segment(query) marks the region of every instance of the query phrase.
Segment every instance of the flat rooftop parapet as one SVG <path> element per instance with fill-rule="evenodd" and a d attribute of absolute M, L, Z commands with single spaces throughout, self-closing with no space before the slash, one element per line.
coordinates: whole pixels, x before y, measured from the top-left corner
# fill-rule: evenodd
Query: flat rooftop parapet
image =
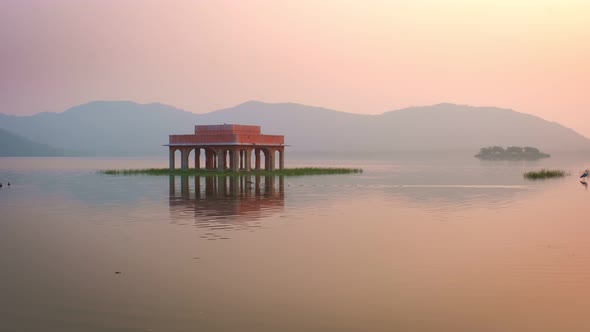
<path fill-rule="evenodd" d="M 261 126 L 247 125 L 224 124 L 222 125 L 195 125 L 195 135 L 208 135 L 231 134 L 256 135 L 261 135 Z"/>
<path fill-rule="evenodd" d="M 178 146 L 197 145 L 201 146 L 236 145 L 260 145 L 279 146 L 284 145 L 284 135 L 262 135 L 260 126 L 228 124 L 222 125 L 195 125 L 195 134 L 175 135 L 169 135 L 169 146 Z"/>

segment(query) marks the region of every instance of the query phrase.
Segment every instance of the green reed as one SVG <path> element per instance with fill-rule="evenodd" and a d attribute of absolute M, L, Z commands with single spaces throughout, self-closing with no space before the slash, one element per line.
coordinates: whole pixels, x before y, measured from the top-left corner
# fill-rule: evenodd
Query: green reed
<path fill-rule="evenodd" d="M 542 169 L 538 171 L 529 171 L 524 173 L 524 178 L 527 179 L 532 180 L 545 179 L 563 177 L 569 174 L 562 170 L 556 170 Z"/>
<path fill-rule="evenodd" d="M 239 171 L 235 172 L 230 170 L 225 170 L 221 171 L 217 170 L 191 169 L 186 170 L 178 169 L 171 170 L 167 168 L 130 169 L 109 169 L 99 171 L 100 174 L 115 175 L 179 175 L 202 176 L 217 176 L 221 175 L 226 176 L 256 175 L 265 176 L 295 176 L 318 175 L 343 174 L 349 174 L 362 173 L 363 169 L 357 168 L 307 167 L 301 168 L 287 168 L 280 170 L 252 170 L 248 172 L 244 171 Z"/>

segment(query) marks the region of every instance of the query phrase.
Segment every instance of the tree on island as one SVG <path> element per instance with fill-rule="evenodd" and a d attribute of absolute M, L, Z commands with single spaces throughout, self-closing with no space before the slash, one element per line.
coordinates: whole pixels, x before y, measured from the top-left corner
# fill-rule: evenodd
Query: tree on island
<path fill-rule="evenodd" d="M 547 158 L 551 155 L 542 152 L 538 149 L 533 147 L 521 147 L 513 146 L 505 148 L 498 146 L 493 146 L 489 147 L 481 148 L 479 153 L 475 157 L 485 160 L 535 160 L 543 158 Z"/>

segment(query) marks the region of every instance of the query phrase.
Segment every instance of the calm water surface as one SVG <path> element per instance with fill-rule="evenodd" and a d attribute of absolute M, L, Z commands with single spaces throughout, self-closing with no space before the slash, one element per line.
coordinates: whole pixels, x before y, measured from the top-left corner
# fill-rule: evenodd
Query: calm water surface
<path fill-rule="evenodd" d="M 590 159 L 557 156 L 540 162 L 483 162 L 471 157 L 413 155 L 382 160 L 330 160 L 319 158 L 288 160 L 288 166 L 306 165 L 363 167 L 364 174 L 334 176 L 211 178 L 152 176 L 108 176 L 95 173 L 102 168 L 164 167 L 166 159 L 46 158 L 0 158 L 0 182 L 11 181 L 13 186 L 0 188 L 0 331 L 589 331 L 590 296 L 590 194 L 575 176 L 590 165 Z M 543 167 L 560 167 L 574 174 L 563 179 L 537 182 L 524 181 L 522 172 Z"/>

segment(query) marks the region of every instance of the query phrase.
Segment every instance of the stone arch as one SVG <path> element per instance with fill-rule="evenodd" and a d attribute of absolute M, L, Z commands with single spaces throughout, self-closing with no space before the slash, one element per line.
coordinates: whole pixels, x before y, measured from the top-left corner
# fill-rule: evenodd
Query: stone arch
<path fill-rule="evenodd" d="M 224 170 L 227 168 L 228 164 L 228 150 L 226 147 L 222 147 L 215 150 L 214 153 L 217 164 L 215 168 L 218 170 Z"/>
<path fill-rule="evenodd" d="M 169 147 L 169 168 L 170 170 L 174 170 L 176 167 L 176 154 L 177 148 L 173 147 Z"/>
<path fill-rule="evenodd" d="M 247 159 L 247 152 L 245 148 L 240 148 L 239 151 L 239 165 L 238 169 L 241 170 L 246 170 L 247 162 L 246 157 Z"/>
<path fill-rule="evenodd" d="M 211 148 L 203 148 L 205 156 L 204 158 L 205 160 L 204 168 L 210 170 L 217 169 L 217 152 L 215 149 Z"/>
<path fill-rule="evenodd" d="M 242 148 L 243 152 L 241 160 L 243 159 L 243 170 L 248 172 L 252 170 L 254 164 L 252 161 L 252 157 L 254 154 L 254 148 L 250 147 L 244 147 L 246 148 Z"/>
<path fill-rule="evenodd" d="M 188 168 L 195 168 L 196 170 L 197 163 L 196 158 L 197 148 L 190 148 L 187 153 L 188 155 Z"/>
<path fill-rule="evenodd" d="M 254 162 L 251 164 L 254 165 L 254 170 L 260 170 L 261 168 L 261 164 L 262 154 L 260 148 L 254 148 L 253 151 L 252 156 L 253 154 Z"/>
<path fill-rule="evenodd" d="M 175 167 L 177 169 L 181 167 L 182 161 L 182 153 L 181 149 L 176 148 L 175 150 L 174 148 L 174 153 L 173 155 Z"/>
<path fill-rule="evenodd" d="M 203 169 L 207 168 L 206 165 L 206 149 L 202 147 L 198 146 L 194 146 L 196 147 L 192 147 L 190 152 L 189 159 L 189 164 L 192 164 L 194 169 Z"/>
<path fill-rule="evenodd" d="M 202 147 L 196 147 L 195 150 L 195 168 L 198 169 L 206 169 L 206 149 Z"/>
<path fill-rule="evenodd" d="M 273 170 L 274 168 L 274 162 L 273 149 L 265 147 L 261 148 L 260 147 L 261 155 L 261 169 L 268 170 Z"/>

